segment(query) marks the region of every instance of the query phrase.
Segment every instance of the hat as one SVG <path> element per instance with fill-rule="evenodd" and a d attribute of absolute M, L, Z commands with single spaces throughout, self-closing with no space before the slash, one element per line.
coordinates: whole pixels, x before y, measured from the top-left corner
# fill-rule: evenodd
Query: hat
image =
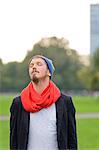
<path fill-rule="evenodd" d="M 41 55 L 40 58 L 41 56 L 42 60 L 43 58 L 46 63 L 51 75 L 51 79 L 54 72 L 55 68 L 52 62 L 52 60 L 46 57 Z"/>
<path fill-rule="evenodd" d="M 51 79 L 54 72 L 55 68 L 52 62 L 52 60 L 42 55 L 36 55 L 32 57 L 29 62 L 30 63 L 32 59 L 37 58 L 42 58 L 45 62 L 46 63 L 50 73 L 51 74 L 50 79 Z"/>

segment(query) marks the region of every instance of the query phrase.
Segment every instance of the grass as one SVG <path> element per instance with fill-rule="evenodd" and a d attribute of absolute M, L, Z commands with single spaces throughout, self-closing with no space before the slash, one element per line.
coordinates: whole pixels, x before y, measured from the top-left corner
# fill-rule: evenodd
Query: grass
<path fill-rule="evenodd" d="M 99 119 L 77 119 L 77 126 L 78 144 L 78 149 L 81 150 L 98 150 L 99 148 L 99 129 L 98 131 L 99 123 Z M 73 97 L 73 101 L 76 109 L 76 112 L 84 112 L 82 113 L 89 112 L 99 112 L 99 98 L 91 97 L 85 96 L 87 97 L 83 97 L 79 96 L 81 97 Z M 9 150 L 9 121 L 0 121 L 0 150 Z M 7 96 L 2 95 L 1 97 L 0 95 L 0 115 L 9 115 L 10 113 L 10 111 L 9 111 L 12 101 L 15 96 L 16 95 Z"/>
<path fill-rule="evenodd" d="M 80 96 L 75 96 L 77 97 L 73 97 L 73 101 L 76 109 L 76 112 L 99 112 L 99 97 L 95 98 L 97 97 L 93 97 L 85 96 L 87 97 L 82 96 L 84 97 Z M 9 115 L 10 113 L 10 111 L 9 111 L 12 101 L 15 96 L 16 95 L 11 96 L 3 95 L 1 96 L 0 97 L 0 115 Z"/>
<path fill-rule="evenodd" d="M 12 101 L 14 97 L 14 95 L 3 95 L 1 96 L 0 97 L 0 115 L 9 115 L 10 113 L 10 108 Z"/>
<path fill-rule="evenodd" d="M 78 119 L 77 122 L 77 127 L 78 143 L 78 149 L 81 150 L 98 150 L 99 148 L 99 129 L 98 131 L 99 123 L 99 119 Z M 9 121 L 3 121 L 1 122 L 0 123 L 0 150 L 9 150 Z"/>
<path fill-rule="evenodd" d="M 78 119 L 77 121 L 77 125 L 78 141 L 78 149 L 81 150 L 98 150 L 99 148 L 99 129 L 98 131 L 99 125 L 99 119 Z"/>
<path fill-rule="evenodd" d="M 0 150 L 9 150 L 9 121 L 0 121 Z"/>
<path fill-rule="evenodd" d="M 73 100 L 76 110 L 76 112 L 81 112 L 79 113 L 83 112 L 81 113 L 90 112 L 99 112 L 99 97 L 95 97 L 85 96 L 76 96 L 72 98 L 74 99 Z"/>

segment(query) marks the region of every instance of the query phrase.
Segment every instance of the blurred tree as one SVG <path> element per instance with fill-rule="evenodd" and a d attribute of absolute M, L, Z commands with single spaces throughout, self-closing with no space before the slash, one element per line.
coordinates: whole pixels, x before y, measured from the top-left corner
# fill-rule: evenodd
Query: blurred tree
<path fill-rule="evenodd" d="M 67 40 L 63 38 L 52 37 L 50 38 L 45 38 L 41 39 L 38 43 L 35 44 L 32 50 L 33 51 L 28 51 L 26 58 L 24 59 L 24 63 L 27 63 L 31 56 L 39 54 L 44 55 L 48 57 L 53 60 L 54 60 L 54 64 L 56 69 L 53 79 L 57 85 L 63 89 L 74 89 L 81 88 L 82 86 L 78 79 L 77 75 L 77 71 L 81 68 L 82 65 L 79 60 L 79 56 L 75 50 L 69 48 L 69 44 L 68 40 Z"/>
<path fill-rule="evenodd" d="M 25 63 L 11 62 L 5 65 L 4 66 L 2 72 L 2 90 L 7 91 L 20 91 L 27 85 L 28 79 L 28 73 L 26 65 L 23 64 Z"/>
<path fill-rule="evenodd" d="M 88 90 L 91 90 L 92 88 L 92 83 L 93 71 L 90 66 L 85 66 L 80 70 L 79 70 L 77 74 L 78 74 L 78 77 L 80 81 L 83 85 L 84 88 Z"/>
<path fill-rule="evenodd" d="M 0 91 L 2 91 L 2 73 L 3 63 L 1 57 L 0 59 Z"/>
<path fill-rule="evenodd" d="M 92 83 L 92 90 L 96 90 L 99 91 L 99 71 L 98 71 L 93 74 Z"/>
<path fill-rule="evenodd" d="M 1 57 L 0 60 L 0 66 L 3 66 L 3 63 Z"/>
<path fill-rule="evenodd" d="M 97 48 L 91 59 L 92 61 L 91 62 L 91 66 L 93 70 L 92 84 L 92 90 L 99 90 L 99 48 Z"/>
<path fill-rule="evenodd" d="M 90 60 L 90 65 L 89 66 L 85 66 L 80 70 L 78 72 L 78 77 L 83 85 L 87 90 L 99 90 L 99 47 L 91 57 Z"/>
<path fill-rule="evenodd" d="M 99 70 L 99 49 L 98 47 L 92 57 L 92 64 L 91 64 L 93 68 L 93 70 Z"/>
<path fill-rule="evenodd" d="M 51 37 L 49 38 L 44 38 L 42 39 L 33 46 L 32 50 L 27 52 L 27 54 L 25 58 L 22 63 L 15 62 L 11 62 L 3 66 L 2 77 L 2 86 L 3 90 L 12 90 L 21 91 L 29 82 L 30 81 L 28 73 L 28 63 L 30 58 L 34 55 L 40 54 L 45 56 L 53 60 L 54 62 L 55 68 L 56 70 L 53 77 L 54 82 L 62 89 L 65 90 L 77 89 L 81 89 L 83 88 L 82 83 L 81 83 L 79 78 L 78 77 L 78 73 L 81 68 L 82 68 L 82 63 L 78 60 L 80 59 L 78 54 L 76 51 L 76 50 L 70 48 L 68 40 L 67 40 L 63 38 Z"/>
<path fill-rule="evenodd" d="M 4 66 L 2 72 L 2 89 L 10 90 L 10 88 L 14 90 L 16 86 L 17 83 L 16 78 L 17 80 L 17 62 L 11 62 L 5 65 Z"/>

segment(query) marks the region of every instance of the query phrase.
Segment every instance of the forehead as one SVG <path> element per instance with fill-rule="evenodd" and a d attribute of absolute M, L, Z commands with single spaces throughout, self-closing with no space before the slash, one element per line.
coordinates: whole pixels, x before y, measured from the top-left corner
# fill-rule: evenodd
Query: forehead
<path fill-rule="evenodd" d="M 46 63 L 43 58 L 38 57 L 36 58 L 32 58 L 30 62 L 31 63 L 42 62 L 40 63 L 46 64 Z"/>

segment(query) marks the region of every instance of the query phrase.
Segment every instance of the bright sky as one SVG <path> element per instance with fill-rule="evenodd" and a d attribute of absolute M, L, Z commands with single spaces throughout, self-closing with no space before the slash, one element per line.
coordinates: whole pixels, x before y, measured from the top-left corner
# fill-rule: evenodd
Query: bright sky
<path fill-rule="evenodd" d="M 68 40 L 69 40 L 70 44 L 70 48 L 76 49 L 80 54 L 89 54 L 90 52 L 90 4 L 93 3 L 99 3 L 99 0 L 0 0 L 0 58 L 4 61 L 2 62 L 6 63 L 10 61 L 22 61 L 26 55 L 27 54 L 27 50 L 31 50 L 34 44 L 38 42 L 41 38 L 53 36 L 58 36 L 56 37 L 61 38 L 63 37 Z"/>

